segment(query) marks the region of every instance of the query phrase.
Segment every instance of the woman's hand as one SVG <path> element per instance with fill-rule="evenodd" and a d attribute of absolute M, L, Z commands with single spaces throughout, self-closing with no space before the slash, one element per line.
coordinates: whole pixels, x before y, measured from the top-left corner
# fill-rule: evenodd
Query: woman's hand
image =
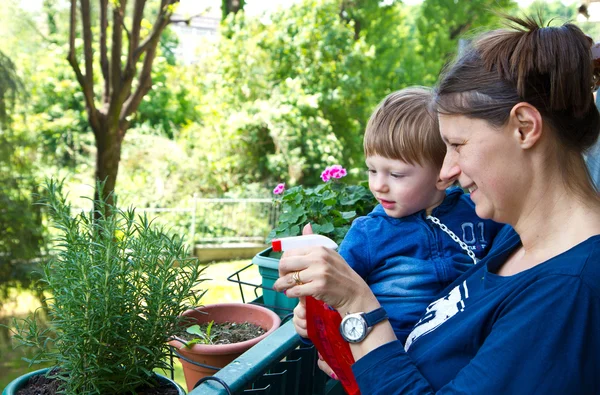
<path fill-rule="evenodd" d="M 274 284 L 274 289 L 280 292 L 286 291 L 286 296 L 291 298 L 296 297 L 312 296 L 323 301 L 339 311 L 342 316 L 349 312 L 370 311 L 380 306 L 366 283 L 344 260 L 336 251 L 323 247 L 309 247 L 291 250 L 284 253 L 279 263 L 279 278 Z M 305 328 L 305 311 L 302 307 L 303 316 L 299 316 L 297 328 L 301 330 L 303 324 Z M 304 229 L 303 234 L 313 233 L 308 227 Z"/>
<path fill-rule="evenodd" d="M 298 334 L 303 337 L 308 337 L 307 326 L 306 306 L 304 302 L 304 296 L 312 296 L 326 303 L 334 308 L 343 316 L 349 313 L 368 312 L 381 306 L 364 280 L 346 263 L 342 257 L 333 250 L 322 247 L 313 247 L 291 250 L 285 252 L 279 262 L 279 278 L 272 287 L 279 292 L 285 292 L 287 297 L 300 297 L 300 302 L 294 310 L 293 323 Z M 368 337 L 360 343 L 349 345 L 356 361 L 377 347 L 396 339 L 391 325 L 386 321 L 375 326 Z M 331 368 L 321 359 L 317 365 L 327 374 L 336 379 Z M 306 226 L 302 234 L 308 234 L 312 233 L 310 226 Z"/>
<path fill-rule="evenodd" d="M 308 338 L 307 328 L 306 311 L 305 298 L 301 297 L 298 304 L 294 309 L 294 313 L 293 322 L 295 329 L 299 336 L 304 338 Z M 318 367 L 325 373 L 329 376 L 337 380 L 338 379 L 334 372 L 324 360 L 319 352 L 318 355 Z"/>

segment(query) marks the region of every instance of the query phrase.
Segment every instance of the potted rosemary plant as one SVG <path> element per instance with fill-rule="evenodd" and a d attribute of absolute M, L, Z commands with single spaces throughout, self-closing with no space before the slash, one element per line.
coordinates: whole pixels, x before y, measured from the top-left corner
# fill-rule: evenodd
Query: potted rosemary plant
<path fill-rule="evenodd" d="M 30 363 L 51 361 L 56 366 L 46 372 L 46 378 L 63 394 L 134 394 L 150 388 L 166 386 L 167 390 L 153 393 L 185 393 L 177 384 L 153 372 L 156 368 L 170 369 L 168 338 L 183 331 L 181 313 L 190 307 L 197 306 L 202 295 L 196 288 L 201 280 L 202 270 L 197 260 L 189 258 L 180 237 L 168 235 L 164 229 L 155 227 L 145 216 L 136 215 L 134 209 L 123 210 L 100 199 L 94 202 L 95 211 L 83 212 L 73 216 L 62 190 L 62 182 L 48 181 L 42 203 L 47 207 L 52 224 L 58 231 L 53 258 L 43 265 L 43 285 L 48 296 L 48 328 L 42 330 L 37 324 L 35 315 L 22 321 L 14 320 L 14 339 L 19 345 L 34 347 L 39 351 Z M 28 384 L 20 382 L 8 385 L 15 390 Z"/>

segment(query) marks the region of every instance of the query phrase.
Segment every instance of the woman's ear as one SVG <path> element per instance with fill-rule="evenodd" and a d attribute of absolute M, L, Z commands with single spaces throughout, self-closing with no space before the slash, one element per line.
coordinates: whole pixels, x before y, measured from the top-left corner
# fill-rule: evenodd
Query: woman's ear
<path fill-rule="evenodd" d="M 538 142 L 542 135 L 543 124 L 541 115 L 537 108 L 526 102 L 522 102 L 515 105 L 511 110 L 509 123 L 519 146 L 524 149 L 530 149 Z"/>

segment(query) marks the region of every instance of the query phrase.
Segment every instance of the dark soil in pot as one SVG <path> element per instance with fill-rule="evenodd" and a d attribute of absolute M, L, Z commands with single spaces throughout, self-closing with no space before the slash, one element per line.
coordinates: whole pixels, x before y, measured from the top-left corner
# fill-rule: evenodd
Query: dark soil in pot
<path fill-rule="evenodd" d="M 267 332 L 261 327 L 251 323 L 237 323 L 226 322 L 222 323 L 213 323 L 210 332 L 211 342 L 205 344 L 212 344 L 216 345 L 223 344 L 230 344 L 237 343 L 253 339 L 262 335 Z M 198 338 L 202 339 L 202 337 L 187 333 L 182 336 L 183 340 L 189 341 Z M 207 324 L 200 324 L 200 331 L 206 333 L 207 329 L 210 324 L 206 323 Z"/>
<path fill-rule="evenodd" d="M 60 384 L 60 380 L 45 377 L 42 373 L 41 375 L 37 375 L 30 378 L 24 388 L 17 391 L 17 395 L 53 395 L 58 394 L 58 389 Z M 179 393 L 176 387 L 175 389 L 172 384 L 163 382 L 158 382 L 158 386 L 152 388 L 142 387 L 137 390 L 137 395 L 178 395 Z"/>

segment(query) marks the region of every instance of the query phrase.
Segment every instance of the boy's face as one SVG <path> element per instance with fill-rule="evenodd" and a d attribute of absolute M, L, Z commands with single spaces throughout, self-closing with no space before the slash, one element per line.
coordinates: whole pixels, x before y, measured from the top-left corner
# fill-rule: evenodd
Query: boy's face
<path fill-rule="evenodd" d="M 429 164 L 422 166 L 409 164 L 399 160 L 390 159 L 376 155 L 367 157 L 366 162 L 369 175 L 369 187 L 371 191 L 383 207 L 387 215 L 396 218 L 404 217 L 425 209 L 432 209 L 441 203 L 445 196 L 444 190 L 438 189 L 439 169 Z"/>

